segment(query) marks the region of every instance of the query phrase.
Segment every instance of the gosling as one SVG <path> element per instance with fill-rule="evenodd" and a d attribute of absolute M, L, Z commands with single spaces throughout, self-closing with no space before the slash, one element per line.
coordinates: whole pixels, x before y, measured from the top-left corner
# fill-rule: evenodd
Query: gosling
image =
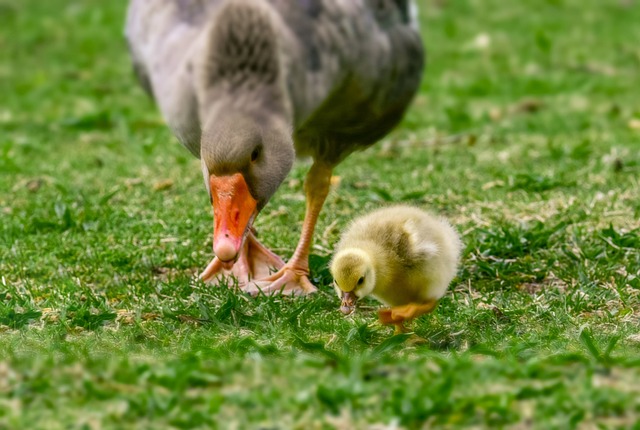
<path fill-rule="evenodd" d="M 330 265 L 336 291 L 341 300 L 341 310 L 346 316 L 354 311 L 357 300 L 370 295 L 391 309 L 381 309 L 378 316 L 383 324 L 392 324 L 396 326 L 395 334 L 405 332 L 404 322 L 433 311 L 457 272 L 462 244 L 458 234 L 448 221 L 412 206 L 400 205 L 377 210 L 354 221 L 339 242 Z"/>

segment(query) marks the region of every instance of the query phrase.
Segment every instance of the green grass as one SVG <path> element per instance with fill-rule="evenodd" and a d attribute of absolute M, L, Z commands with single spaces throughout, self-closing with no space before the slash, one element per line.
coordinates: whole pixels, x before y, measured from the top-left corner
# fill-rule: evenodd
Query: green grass
<path fill-rule="evenodd" d="M 640 45 L 640 5 L 632 1 L 529 0 L 517 2 L 494 0 L 426 1 L 422 11 L 423 33 L 430 55 L 421 91 L 402 125 L 382 143 L 345 161 L 336 171 L 341 183 L 330 195 L 318 225 L 311 266 L 320 293 L 308 298 L 249 298 L 230 289 L 203 285 L 193 278 L 211 259 L 211 211 L 197 162 L 171 136 L 154 107 L 134 81 L 122 36 L 125 2 L 49 0 L 0 1 L 0 429 L 260 428 L 265 429 L 466 428 L 640 428 Z M 417 321 L 413 330 L 428 342 L 415 347 L 376 322 L 375 302 L 349 319 L 339 315 L 326 264 L 342 229 L 353 217 L 390 202 L 409 202 L 447 215 L 463 235 L 465 248 L 461 270 L 436 312 Z M 256 222 L 263 241 L 288 258 L 299 234 L 304 206 L 301 182 L 308 165 L 300 162 Z"/>

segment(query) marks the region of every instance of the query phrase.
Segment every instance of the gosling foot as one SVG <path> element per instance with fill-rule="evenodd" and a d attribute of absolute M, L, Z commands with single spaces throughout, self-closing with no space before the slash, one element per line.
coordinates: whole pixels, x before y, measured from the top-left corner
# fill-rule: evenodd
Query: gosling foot
<path fill-rule="evenodd" d="M 404 325 L 405 322 L 410 321 L 424 314 L 430 313 L 436 308 L 438 301 L 434 300 L 423 304 L 411 303 L 406 305 L 398 306 L 386 309 L 381 309 L 379 312 L 379 321 L 383 324 L 388 325 L 392 324 L 395 325 L 395 330 L 394 334 L 399 334 L 408 332 Z"/>

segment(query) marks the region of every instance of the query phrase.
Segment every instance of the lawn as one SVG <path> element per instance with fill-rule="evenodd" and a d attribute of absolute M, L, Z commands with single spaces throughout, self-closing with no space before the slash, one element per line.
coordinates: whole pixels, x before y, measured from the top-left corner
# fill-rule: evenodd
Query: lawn
<path fill-rule="evenodd" d="M 254 299 L 230 289 L 201 284 L 194 276 L 211 260 L 211 209 L 198 162 L 176 141 L 133 77 L 123 35 L 124 1 L 0 0 L 0 429 L 371 429 L 482 428 L 551 429 L 640 428 L 640 5 L 632 0 L 424 0 L 420 20 L 430 59 L 420 92 L 402 124 L 378 145 L 348 158 L 335 172 L 338 179 L 320 218 L 312 258 L 312 276 L 320 291 L 308 298 L 262 297 Z M 460 271 L 435 313 L 418 319 L 412 329 L 427 342 L 416 346 L 377 323 L 375 301 L 346 319 L 339 312 L 326 263 L 343 228 L 357 215 L 392 202 L 407 202 L 447 215 L 463 236 L 465 247 Z M 309 162 L 300 161 L 256 222 L 262 241 L 287 258 L 294 252 L 305 204 L 300 186 Z"/>

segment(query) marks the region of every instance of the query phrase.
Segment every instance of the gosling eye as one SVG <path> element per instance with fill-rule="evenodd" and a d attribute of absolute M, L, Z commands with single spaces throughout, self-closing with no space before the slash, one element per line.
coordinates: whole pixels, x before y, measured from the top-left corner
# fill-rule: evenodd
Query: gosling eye
<path fill-rule="evenodd" d="M 261 149 L 258 145 L 252 152 L 250 158 L 252 163 L 253 162 L 257 161 L 261 151 Z"/>
<path fill-rule="evenodd" d="M 363 276 L 359 278 L 357 282 L 358 285 L 362 285 L 364 281 L 364 276 Z"/>

